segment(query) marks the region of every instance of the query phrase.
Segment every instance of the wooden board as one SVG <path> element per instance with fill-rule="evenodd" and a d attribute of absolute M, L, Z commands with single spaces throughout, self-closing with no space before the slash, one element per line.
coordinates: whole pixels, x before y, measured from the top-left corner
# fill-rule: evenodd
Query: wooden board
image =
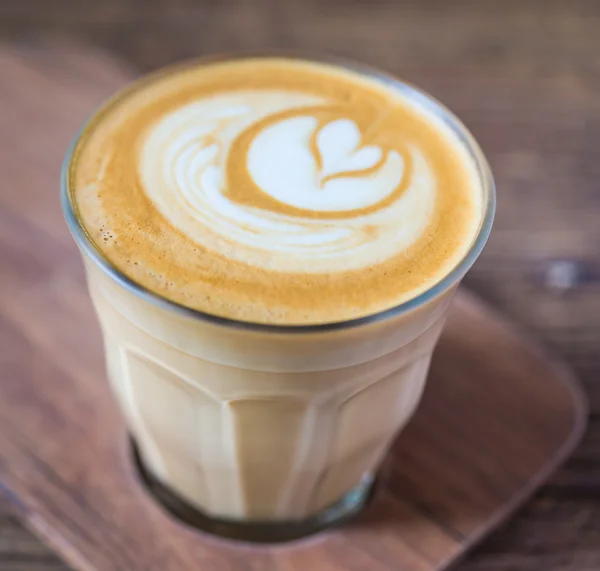
<path fill-rule="evenodd" d="M 58 203 L 58 172 L 67 141 L 94 106 L 132 74 L 104 55 L 66 46 L 48 50 L 0 50 L 0 169 L 7 192 L 0 193 L 0 477 L 3 492 L 22 519 L 78 569 L 124 569 L 140 571 L 258 569 L 289 571 L 315 569 L 342 570 L 352 569 L 429 571 L 446 567 L 508 515 L 539 485 L 573 448 L 584 430 L 585 405 L 577 383 L 560 363 L 552 362 L 536 344 L 518 334 L 507 322 L 466 292 L 459 296 L 435 356 L 424 400 L 415 418 L 395 443 L 374 501 L 362 516 L 344 527 L 285 547 L 247 547 L 212 539 L 174 521 L 142 490 L 131 468 L 126 433 L 105 381 L 99 332 L 89 303 L 77 251 L 62 221 Z"/>

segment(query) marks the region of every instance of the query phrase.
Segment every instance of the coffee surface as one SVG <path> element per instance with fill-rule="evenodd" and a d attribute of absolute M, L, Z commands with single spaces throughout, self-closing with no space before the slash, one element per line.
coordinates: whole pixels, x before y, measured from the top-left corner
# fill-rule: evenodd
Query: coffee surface
<path fill-rule="evenodd" d="M 213 314 L 255 322 L 291 324 L 339 321 L 375 313 L 414 297 L 444 277 L 464 257 L 479 230 L 482 214 L 482 192 L 475 165 L 456 135 L 406 87 L 389 79 L 373 78 L 338 67 L 293 59 L 256 58 L 172 68 L 141 80 L 109 102 L 88 125 L 76 146 L 69 172 L 70 192 L 84 228 L 103 255 L 118 269 L 144 287 L 175 302 Z"/>

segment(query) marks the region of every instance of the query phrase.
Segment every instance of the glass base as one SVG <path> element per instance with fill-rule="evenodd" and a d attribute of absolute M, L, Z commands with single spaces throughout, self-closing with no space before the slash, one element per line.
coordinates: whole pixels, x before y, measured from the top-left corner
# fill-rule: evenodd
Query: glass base
<path fill-rule="evenodd" d="M 364 477 L 358 485 L 337 502 L 305 520 L 282 521 L 278 522 L 264 521 L 245 522 L 238 520 L 231 520 L 212 517 L 193 507 L 166 486 L 154 478 L 144 466 L 135 443 L 133 443 L 133 455 L 135 464 L 143 482 L 153 497 L 170 513 L 187 524 L 205 532 L 224 538 L 257 543 L 274 543 L 290 541 L 302 538 L 347 521 L 359 513 L 371 499 L 374 485 L 374 477 Z"/>

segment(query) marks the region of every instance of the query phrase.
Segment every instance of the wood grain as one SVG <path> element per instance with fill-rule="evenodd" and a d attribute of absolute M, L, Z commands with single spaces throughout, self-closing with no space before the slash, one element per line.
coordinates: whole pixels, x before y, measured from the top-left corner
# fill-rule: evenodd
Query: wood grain
<path fill-rule="evenodd" d="M 589 431 L 571 460 L 520 514 L 458 566 L 461 571 L 585 571 L 600 569 L 600 243 L 598 219 L 600 208 L 598 149 L 600 145 L 600 33 L 600 3 L 595 0 L 420 0 L 391 2 L 387 0 L 285 0 L 102 0 L 0 0 L 0 37 L 43 49 L 48 39 L 61 44 L 75 38 L 102 46 L 142 71 L 185 57 L 233 48 L 292 47 L 339 53 L 385 67 L 420 83 L 450 105 L 466 120 L 489 154 L 499 185 L 499 211 L 495 230 L 484 254 L 466 279 L 468 285 L 568 359 L 584 382 L 592 404 Z M 0 570 L 53 570 L 61 565 L 19 528 L 6 510 L 0 510 Z M 71 132 L 66 124 L 49 144 L 53 174 Z M 9 261 L 34 279 L 46 279 L 54 273 L 50 266 L 36 269 L 12 256 Z M 31 184 L 46 188 L 52 202 L 56 196 L 56 186 L 30 173 Z M 51 55 L 45 64 L 38 49 L 37 66 L 61 74 Z M 31 151 L 26 158 L 33 164 L 46 161 Z M 86 112 L 76 106 L 73 116 L 82 117 Z M 3 183 L 0 195 L 13 192 Z M 36 93 L 37 104 L 43 105 L 43 97 Z M 8 124 L 0 124 L 3 139 Z M 8 254 L 1 253 L 2 270 Z M 11 162 L 0 154 L 0 164 Z M 8 221 L 0 219 L 0 232 Z M 107 94 L 115 87 L 105 84 Z"/>
<path fill-rule="evenodd" d="M 85 288 L 79 258 L 61 216 L 55 187 L 63 150 L 85 115 L 108 93 L 133 75 L 101 54 L 81 48 L 48 47 L 44 50 L 7 48 L 0 52 L 0 75 L 5 81 L 0 91 L 0 126 L 22 125 L 16 136 L 1 143 L 0 167 L 13 191 L 0 196 L 0 250 L 2 257 L 0 317 L 3 401 L 0 405 L 0 476 L 7 499 L 21 518 L 77 568 L 102 571 L 112 569 L 179 571 L 198 569 L 258 569 L 300 571 L 311 568 L 433 571 L 444 568 L 515 509 L 570 451 L 583 432 L 584 402 L 570 374 L 469 294 L 459 294 L 434 359 L 426 395 L 415 418 L 393 447 L 372 506 L 351 524 L 286 548 L 243 548 L 211 539 L 174 521 L 145 494 L 132 470 L 125 430 L 104 378 L 100 336 Z"/>

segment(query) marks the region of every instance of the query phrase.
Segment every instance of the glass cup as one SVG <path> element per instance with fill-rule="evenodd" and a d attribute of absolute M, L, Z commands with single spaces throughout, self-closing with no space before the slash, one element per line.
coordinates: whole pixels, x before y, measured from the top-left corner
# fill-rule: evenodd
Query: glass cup
<path fill-rule="evenodd" d="M 221 535 L 255 541 L 278 541 L 300 537 L 346 519 L 358 512 L 367 500 L 378 467 L 395 437 L 411 418 L 423 391 L 429 364 L 450 303 L 459 282 L 481 252 L 491 229 L 495 206 L 495 190 L 489 167 L 476 142 L 459 120 L 442 105 L 418 89 L 366 67 L 342 62 L 346 67 L 384 80 L 390 89 L 398 90 L 444 121 L 452 129 L 474 161 L 484 194 L 482 224 L 470 251 L 447 276 L 419 296 L 393 308 L 362 318 L 320 325 L 280 326 L 237 321 L 193 310 L 152 293 L 117 270 L 91 242 L 79 219 L 68 189 L 68 172 L 77 138 L 66 156 L 62 179 L 62 201 L 66 220 L 83 256 L 90 292 L 104 335 L 108 377 L 132 437 L 139 469 L 149 489 L 166 508 L 189 523 Z"/>

